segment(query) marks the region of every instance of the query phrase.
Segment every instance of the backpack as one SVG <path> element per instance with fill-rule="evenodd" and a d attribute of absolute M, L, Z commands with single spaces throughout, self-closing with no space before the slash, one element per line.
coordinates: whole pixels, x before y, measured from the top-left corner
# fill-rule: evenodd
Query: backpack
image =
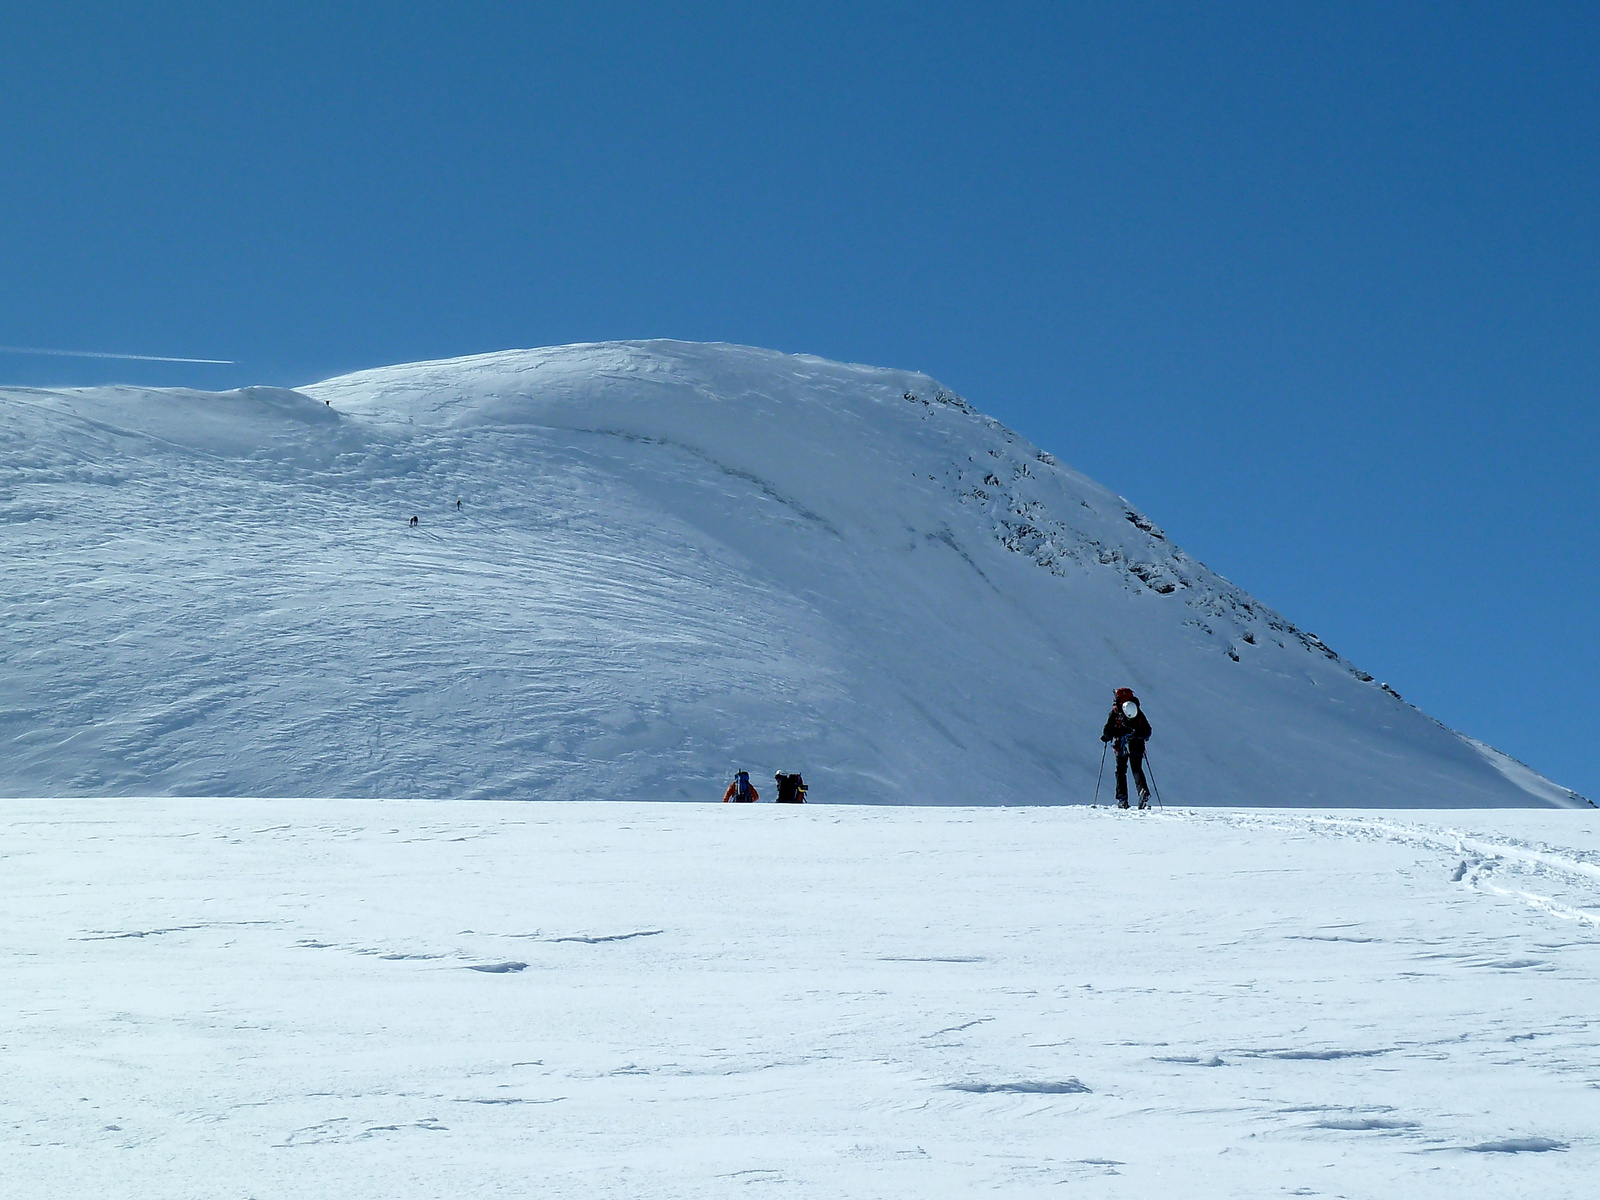
<path fill-rule="evenodd" d="M 805 803 L 806 786 L 801 775 L 797 773 L 788 774 L 779 772 L 774 776 L 778 786 L 778 793 L 776 799 L 778 803 Z"/>
<path fill-rule="evenodd" d="M 736 773 L 735 786 L 735 799 L 739 802 L 750 802 L 750 784 L 748 772 L 742 770 Z"/>

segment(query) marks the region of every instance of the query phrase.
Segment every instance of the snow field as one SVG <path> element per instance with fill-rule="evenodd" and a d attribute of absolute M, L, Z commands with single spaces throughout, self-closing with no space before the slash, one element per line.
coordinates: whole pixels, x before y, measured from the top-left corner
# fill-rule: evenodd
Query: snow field
<path fill-rule="evenodd" d="M 31 1197 L 125 1197 L 750 1196 L 814 1197 L 1081 1196 L 1589 1196 L 1600 1157 L 1600 1074 L 1591 1008 L 1600 966 L 1600 834 L 1584 812 L 1320 812 L 556 803 L 54 799 L 0 805 L 0 1126 L 8 1146 L 0 1193 Z"/>

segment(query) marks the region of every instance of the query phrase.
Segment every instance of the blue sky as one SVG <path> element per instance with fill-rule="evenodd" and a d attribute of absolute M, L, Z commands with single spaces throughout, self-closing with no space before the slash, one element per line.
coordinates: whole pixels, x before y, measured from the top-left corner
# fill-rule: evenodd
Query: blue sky
<path fill-rule="evenodd" d="M 926 371 L 1145 509 L 1188 549 L 1441 719 L 1600 799 L 1597 454 L 1600 449 L 1600 7 L 1580 4 L 1122 4 L 964 5 L 9 5 L 0 16 L 8 69 L 0 98 L 0 344 L 235 359 L 231 368 L 0 356 L 0 380 L 11 383 L 297 384 L 364 366 L 519 346 L 651 336 L 738 342 Z"/>

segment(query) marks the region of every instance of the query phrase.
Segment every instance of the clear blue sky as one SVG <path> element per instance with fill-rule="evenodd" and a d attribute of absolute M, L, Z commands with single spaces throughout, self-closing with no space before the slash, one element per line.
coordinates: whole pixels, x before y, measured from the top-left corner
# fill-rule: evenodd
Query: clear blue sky
<path fill-rule="evenodd" d="M 0 355 L 5 383 L 301 383 L 363 366 L 519 346 L 652 336 L 747 343 L 926 371 L 1150 512 L 1182 545 L 1441 719 L 1600 799 L 1597 459 L 1600 437 L 1600 7 L 1593 4 L 1123 3 L 1100 4 L 8 5 L 0 16 L 0 344 L 238 359 L 223 369 Z"/>

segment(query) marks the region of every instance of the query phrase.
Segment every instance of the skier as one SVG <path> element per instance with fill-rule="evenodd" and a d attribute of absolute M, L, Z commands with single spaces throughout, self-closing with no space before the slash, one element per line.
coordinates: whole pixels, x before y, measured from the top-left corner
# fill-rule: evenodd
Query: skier
<path fill-rule="evenodd" d="M 410 518 L 409 525 L 412 529 L 418 527 L 418 517 L 414 515 Z"/>
<path fill-rule="evenodd" d="M 1132 688 L 1116 688 L 1113 706 L 1103 729 L 1101 742 L 1114 742 L 1116 757 L 1116 799 L 1120 807 L 1129 808 L 1127 773 L 1131 764 L 1139 796 L 1139 809 L 1147 808 L 1150 793 L 1143 769 L 1144 746 L 1151 734 L 1151 727 Z"/>
<path fill-rule="evenodd" d="M 747 771 L 740 770 L 736 774 L 725 793 L 723 799 L 724 803 L 730 802 L 751 803 L 757 802 L 759 798 L 759 793 L 751 784 Z"/>
<path fill-rule="evenodd" d="M 776 799 L 776 803 L 806 803 L 807 786 L 800 773 L 785 773 L 779 772 L 775 774 L 778 789 Z"/>

